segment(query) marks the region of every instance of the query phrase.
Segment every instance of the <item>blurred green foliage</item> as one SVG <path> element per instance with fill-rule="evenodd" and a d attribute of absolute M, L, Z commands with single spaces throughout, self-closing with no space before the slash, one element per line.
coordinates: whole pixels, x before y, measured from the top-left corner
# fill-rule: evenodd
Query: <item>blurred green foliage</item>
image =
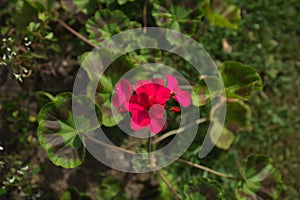
<path fill-rule="evenodd" d="M 274 167 L 278 167 L 282 174 L 282 187 L 284 191 L 280 194 L 273 191 L 262 199 L 300 199 L 298 178 L 300 149 L 298 144 L 300 127 L 299 107 L 300 91 L 299 73 L 300 66 L 298 45 L 300 41 L 300 4 L 298 0 L 273 0 L 243 1 L 233 0 L 171 1 L 165 0 L 153 1 L 149 0 L 146 9 L 147 25 L 171 28 L 189 35 L 203 46 L 218 64 L 228 60 L 234 60 L 253 67 L 260 74 L 254 75 L 258 78 L 262 76 L 263 90 L 257 94 L 249 96 L 249 106 L 240 101 L 229 104 L 229 108 L 239 114 L 228 116 L 236 123 L 227 125 L 225 141 L 212 151 L 208 157 L 199 161 L 198 157 L 199 145 L 208 124 L 201 124 L 197 139 L 182 157 L 190 161 L 208 166 L 214 169 L 237 177 L 241 175 L 243 180 L 237 182 L 218 177 L 180 163 L 173 163 L 163 174 L 175 184 L 176 189 L 186 198 L 200 198 L 199 189 L 203 188 L 202 183 L 219 191 L 220 196 L 226 199 L 248 199 L 244 196 L 258 192 L 262 180 L 258 180 L 256 175 L 245 163 L 250 162 L 255 169 L 257 160 L 264 164 L 271 174 L 280 183 L 279 176 Z M 92 49 L 59 25 L 55 19 L 58 17 L 94 43 L 101 41 L 121 31 L 137 27 L 142 27 L 144 22 L 143 10 L 145 5 L 145 1 L 121 0 L 63 0 L 59 1 L 45 0 L 40 1 L 32 0 L 9 1 L 3 0 L 0 4 L 1 28 L 0 70 L 7 69 L 14 78 L 21 82 L 22 95 L 12 98 L 1 94 L 0 110 L 3 117 L 0 121 L 1 134 L 0 143 L 4 148 L 1 153 L 1 180 L 0 196 L 4 198 L 23 197 L 29 199 L 40 199 L 42 191 L 38 185 L 32 183 L 31 177 L 41 175 L 40 167 L 32 167 L 27 161 L 32 154 L 29 149 L 38 149 L 35 130 L 37 114 L 24 106 L 24 101 L 32 98 L 32 93 L 44 89 L 39 84 L 44 72 L 57 74 L 53 66 L 55 62 L 67 57 L 74 59 Z M 127 198 L 118 192 L 123 185 L 113 178 L 106 178 L 99 186 L 99 197 L 109 199 L 116 196 L 118 200 Z M 147 62 L 152 52 L 141 52 L 128 55 L 129 60 L 119 62 L 133 65 Z M 90 199 L 87 195 L 71 187 L 63 193 L 61 199 Z M 160 198 L 171 198 L 171 194 L 164 182 L 159 181 Z M 203 112 L 209 115 L 209 109 L 204 102 L 193 102 L 202 108 Z M 262 156 L 246 158 L 251 153 L 265 154 L 273 158 L 273 162 Z M 55 89 L 56 93 L 62 92 L 66 89 L 62 85 Z M 166 63 L 173 64 L 172 60 L 175 56 L 166 57 Z M 189 73 L 182 72 L 190 80 L 194 80 L 196 76 L 188 77 Z M 250 83 L 248 89 L 262 86 Z M 233 88 L 229 93 L 235 96 L 237 89 Z M 183 65 L 184 61 L 175 60 L 178 66 Z M 29 156 L 20 159 L 18 154 L 22 153 Z M 241 125 L 247 129 L 236 128 Z M 1 75 L 0 80 L 6 80 Z M 246 120 L 239 121 L 240 117 Z M 28 86 L 33 83 L 34 87 Z M 3 128 L 2 124 L 8 127 Z"/>

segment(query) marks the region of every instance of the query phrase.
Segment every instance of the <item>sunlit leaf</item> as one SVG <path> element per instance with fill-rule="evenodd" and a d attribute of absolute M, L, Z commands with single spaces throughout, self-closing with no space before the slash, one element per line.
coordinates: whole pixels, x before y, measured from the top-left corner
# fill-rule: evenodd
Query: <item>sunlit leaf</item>
<path fill-rule="evenodd" d="M 241 174 L 243 178 L 238 184 L 236 190 L 236 195 L 237 199 L 242 200 L 265 199 L 277 199 L 280 193 L 282 188 L 281 179 L 281 175 L 278 169 L 273 166 L 271 158 L 266 156 L 252 155 L 247 158 L 243 163 L 241 170 Z"/>
<path fill-rule="evenodd" d="M 76 119 L 79 130 L 75 127 L 72 111 L 72 93 L 62 93 L 55 97 L 55 99 L 44 106 L 41 109 L 38 116 L 38 122 L 39 124 L 37 133 L 40 144 L 47 152 L 50 159 L 54 164 L 67 168 L 74 168 L 81 164 L 84 160 L 85 152 L 84 144 L 80 137 L 80 134 L 94 130 L 100 126 L 101 118 L 101 113 L 98 107 L 93 104 L 89 99 L 83 96 L 73 97 L 73 105 L 83 108 L 79 109 L 85 111 L 81 113 L 77 113 Z M 90 119 L 89 113 L 96 111 L 98 119 L 95 121 Z"/>
<path fill-rule="evenodd" d="M 253 92 L 261 90 L 263 86 L 262 85 L 262 81 L 260 76 L 255 70 L 255 69 L 249 66 L 241 64 L 241 63 L 230 61 L 226 62 L 224 62 L 221 67 L 220 72 L 222 76 L 226 90 L 226 96 L 229 98 L 238 98 L 244 100 L 249 100 L 249 99 L 253 93 Z"/>

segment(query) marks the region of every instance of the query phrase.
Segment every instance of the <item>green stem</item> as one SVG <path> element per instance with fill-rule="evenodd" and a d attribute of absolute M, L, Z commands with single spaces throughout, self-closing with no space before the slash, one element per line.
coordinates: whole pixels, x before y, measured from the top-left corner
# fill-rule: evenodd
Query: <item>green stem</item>
<path fill-rule="evenodd" d="M 149 130 L 148 135 L 148 141 L 147 146 L 148 158 L 151 165 L 151 134 Z"/>

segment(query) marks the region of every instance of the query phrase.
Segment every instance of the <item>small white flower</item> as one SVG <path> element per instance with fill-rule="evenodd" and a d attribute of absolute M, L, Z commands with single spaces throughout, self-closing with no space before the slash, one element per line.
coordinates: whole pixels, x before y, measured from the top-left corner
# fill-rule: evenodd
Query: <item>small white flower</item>
<path fill-rule="evenodd" d="M 14 183 L 15 179 L 15 177 L 10 178 L 12 179 L 8 179 L 9 184 L 10 183 Z"/>
<path fill-rule="evenodd" d="M 16 79 L 20 81 L 21 83 L 22 81 L 22 76 L 19 74 L 13 73 L 13 74 L 15 78 Z"/>
<path fill-rule="evenodd" d="M 26 43 L 25 42 L 25 46 L 30 46 L 32 42 L 30 41 Z"/>
<path fill-rule="evenodd" d="M 17 170 L 17 173 L 21 175 L 25 174 L 24 173 L 23 171 L 19 170 Z"/>

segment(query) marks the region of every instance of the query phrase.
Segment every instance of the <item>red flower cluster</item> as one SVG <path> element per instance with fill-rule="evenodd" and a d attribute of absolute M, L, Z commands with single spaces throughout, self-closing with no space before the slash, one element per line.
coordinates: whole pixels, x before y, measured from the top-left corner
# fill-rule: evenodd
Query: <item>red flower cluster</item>
<path fill-rule="evenodd" d="M 135 87 L 131 85 L 126 79 L 122 79 L 116 86 L 116 94 L 112 97 L 112 102 L 115 107 L 119 108 L 119 112 L 127 111 L 131 113 L 131 128 L 135 130 L 139 130 L 145 127 L 148 127 L 149 131 L 155 134 L 160 132 L 163 128 L 166 120 L 164 116 L 164 109 L 168 100 L 172 97 L 177 101 L 178 101 L 181 106 L 186 107 L 190 105 L 191 101 L 190 93 L 179 88 L 177 79 L 173 76 L 167 74 L 167 88 L 164 84 L 164 80 L 156 78 L 149 80 L 141 80 L 137 82 Z M 181 110 L 177 107 L 173 107 L 171 111 L 178 112 Z"/>

